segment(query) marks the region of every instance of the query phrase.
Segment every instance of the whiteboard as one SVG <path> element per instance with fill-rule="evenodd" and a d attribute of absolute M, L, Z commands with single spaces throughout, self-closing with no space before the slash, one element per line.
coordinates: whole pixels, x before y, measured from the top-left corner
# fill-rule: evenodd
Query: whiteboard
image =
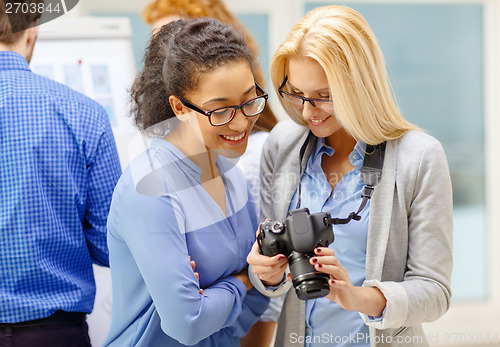
<path fill-rule="evenodd" d="M 100 103 L 106 110 L 110 119 L 123 169 L 129 162 L 128 144 L 133 136 L 138 134 L 129 115 L 129 95 L 128 90 L 132 84 L 136 73 L 131 40 L 131 26 L 128 18 L 86 17 L 68 17 L 64 16 L 40 26 L 38 38 L 30 65 L 32 71 L 66 85 L 84 94 Z"/>

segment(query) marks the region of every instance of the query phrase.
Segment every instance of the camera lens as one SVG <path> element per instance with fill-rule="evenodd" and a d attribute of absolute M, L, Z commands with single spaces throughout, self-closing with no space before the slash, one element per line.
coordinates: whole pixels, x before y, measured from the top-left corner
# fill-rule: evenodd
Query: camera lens
<path fill-rule="evenodd" d="M 330 287 L 328 283 L 329 275 L 316 271 L 313 265 L 309 264 L 309 259 L 315 254 L 311 252 L 299 253 L 294 251 L 289 258 L 289 263 L 292 280 L 298 298 L 302 300 L 308 300 L 323 297 L 329 294 Z"/>
<path fill-rule="evenodd" d="M 296 293 L 299 299 L 303 300 L 307 300 L 319 298 L 329 295 L 329 290 L 328 279 L 324 280 L 319 278 L 314 280 L 308 281 L 302 281 L 295 286 Z"/>

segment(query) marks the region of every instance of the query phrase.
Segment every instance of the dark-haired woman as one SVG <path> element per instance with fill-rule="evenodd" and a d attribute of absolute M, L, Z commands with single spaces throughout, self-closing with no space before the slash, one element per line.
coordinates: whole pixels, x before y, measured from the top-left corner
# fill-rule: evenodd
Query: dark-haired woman
<path fill-rule="evenodd" d="M 135 159 L 125 171 L 115 189 L 108 221 L 108 240 L 113 288 L 113 313 L 111 326 L 105 346 L 238 346 L 241 338 L 267 307 L 268 300 L 253 289 L 246 271 L 246 258 L 254 241 L 257 224 L 252 203 L 248 200 L 248 189 L 244 176 L 227 157 L 237 157 L 245 151 L 248 137 L 260 113 L 266 105 L 267 94 L 255 83 L 251 56 L 243 40 L 229 27 L 213 19 L 203 18 L 170 23 L 154 35 L 145 57 L 145 68 L 132 87 L 133 111 L 136 123 L 141 130 L 157 135 L 147 152 Z"/>
<path fill-rule="evenodd" d="M 259 51 L 257 43 L 246 27 L 240 22 L 234 14 L 229 11 L 224 1 L 220 0 L 152 0 L 145 8 L 143 12 L 143 18 L 146 23 L 151 24 L 153 34 L 157 32 L 163 25 L 175 20 L 191 18 L 209 17 L 217 19 L 224 23 L 229 25 L 239 32 L 245 37 L 246 43 L 253 57 L 254 73 L 256 82 L 261 86 L 265 88 L 265 81 L 264 74 L 258 62 Z M 238 166 L 244 173 L 249 184 L 250 192 L 250 196 L 254 203 L 257 211 L 260 211 L 260 161 L 263 145 L 272 129 L 278 122 L 272 109 L 268 103 L 256 122 L 253 130 L 248 139 L 248 144 L 246 152 L 238 159 Z"/>

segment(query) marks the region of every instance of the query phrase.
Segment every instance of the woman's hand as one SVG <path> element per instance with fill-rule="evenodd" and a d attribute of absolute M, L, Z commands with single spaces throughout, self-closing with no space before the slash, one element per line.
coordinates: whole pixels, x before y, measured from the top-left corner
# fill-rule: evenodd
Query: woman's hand
<path fill-rule="evenodd" d="M 258 241 L 256 241 L 253 246 L 247 258 L 247 262 L 252 266 L 252 271 L 259 277 L 263 284 L 269 286 L 273 286 L 279 284 L 282 280 L 288 264 L 287 258 L 283 254 L 279 254 L 272 257 L 267 256 L 260 254 L 259 250 Z"/>
<path fill-rule="evenodd" d="M 196 267 L 195 261 L 191 260 L 191 258 L 192 257 L 188 256 L 190 261 L 191 266 L 195 276 L 197 279 L 199 283 L 199 273 L 197 272 L 195 272 L 195 265 Z M 199 292 L 201 296 L 203 293 L 203 289 L 200 288 Z"/>
<path fill-rule="evenodd" d="M 346 310 L 351 311 L 357 311 L 371 316 L 378 317 L 382 315 L 386 304 L 386 300 L 383 294 L 378 288 L 368 287 L 357 287 L 353 285 L 349 278 L 347 271 L 338 260 L 335 255 L 334 250 L 323 247 L 317 247 L 314 251 L 317 256 L 309 259 L 310 263 L 314 266 L 317 271 L 330 275 L 330 292 L 327 298 L 337 303 Z"/>

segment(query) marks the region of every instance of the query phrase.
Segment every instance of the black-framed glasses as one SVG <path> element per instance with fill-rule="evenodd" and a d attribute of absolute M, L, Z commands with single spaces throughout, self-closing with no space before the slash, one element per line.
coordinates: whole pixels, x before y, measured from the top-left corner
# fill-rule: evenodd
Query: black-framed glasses
<path fill-rule="evenodd" d="M 221 126 L 231 122 L 238 110 L 241 110 L 246 117 L 253 117 L 259 115 L 264 109 L 267 103 L 268 95 L 256 82 L 255 84 L 257 91 L 262 94 L 243 103 L 237 106 L 230 106 L 222 107 L 208 111 L 205 111 L 183 98 L 180 99 L 183 105 L 210 118 L 209 121 L 212 126 Z"/>
<path fill-rule="evenodd" d="M 288 80 L 288 76 L 286 76 L 283 82 L 279 88 L 278 91 L 280 95 L 283 99 L 291 104 L 298 109 L 300 109 L 304 106 L 305 102 L 308 102 L 314 107 L 320 108 L 328 112 L 333 112 L 333 100 L 329 99 L 324 99 L 308 98 L 304 97 L 284 91 L 283 89 L 286 84 Z"/>

